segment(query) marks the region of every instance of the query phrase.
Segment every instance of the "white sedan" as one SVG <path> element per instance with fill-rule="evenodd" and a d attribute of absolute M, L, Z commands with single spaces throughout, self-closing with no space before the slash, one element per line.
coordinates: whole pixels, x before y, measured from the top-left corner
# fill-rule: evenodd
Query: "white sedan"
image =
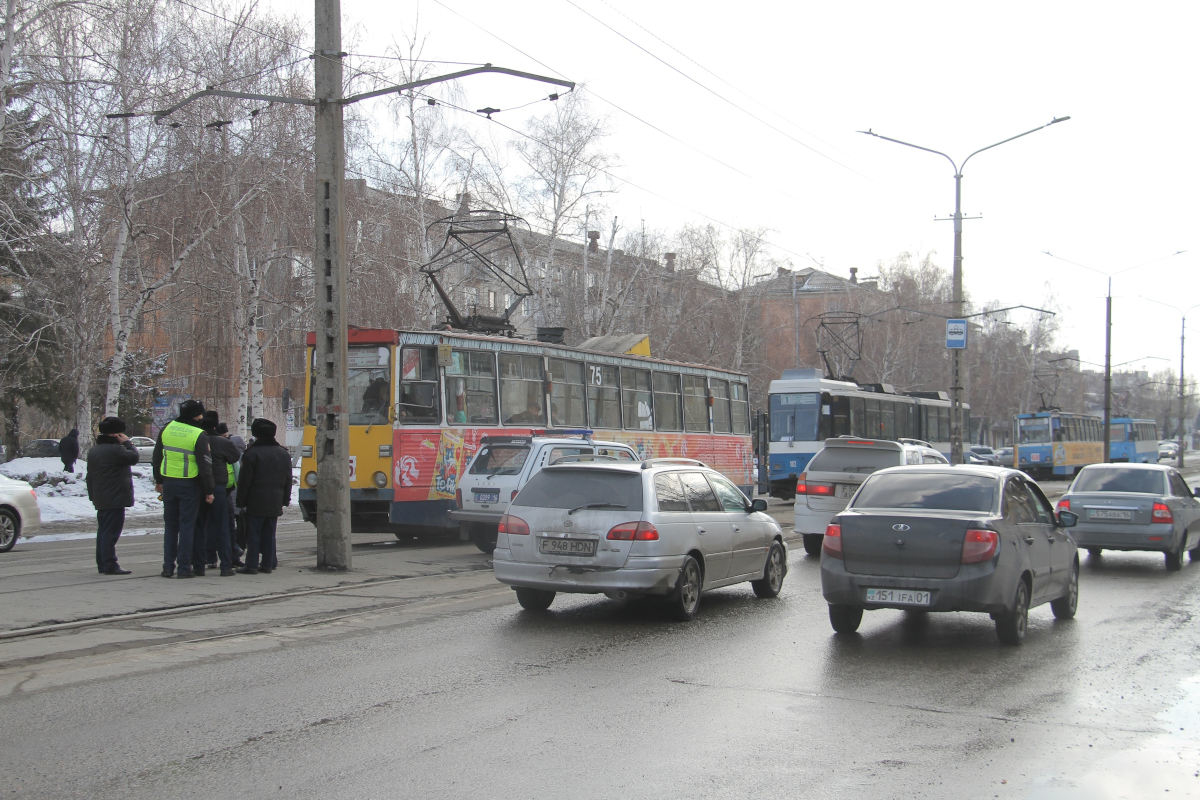
<path fill-rule="evenodd" d="M 134 436 L 129 439 L 139 453 L 139 464 L 150 464 L 155 444 L 155 440 L 151 438 L 142 436 Z"/>
<path fill-rule="evenodd" d="M 22 536 L 29 537 L 40 528 L 41 520 L 36 493 L 29 483 L 0 475 L 0 552 L 6 552 L 13 548 L 18 538 Z"/>

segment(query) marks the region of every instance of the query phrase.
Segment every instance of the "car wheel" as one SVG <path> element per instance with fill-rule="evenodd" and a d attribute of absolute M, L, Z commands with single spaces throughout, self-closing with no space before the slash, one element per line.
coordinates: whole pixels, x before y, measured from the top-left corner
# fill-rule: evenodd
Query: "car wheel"
<path fill-rule="evenodd" d="M 1176 550 L 1164 552 L 1166 570 L 1170 571 L 1179 571 L 1182 566 L 1183 549 L 1185 541 L 1182 538 Z"/>
<path fill-rule="evenodd" d="M 856 632 L 861 622 L 863 611 L 861 607 L 837 604 L 828 604 L 828 613 L 831 625 L 836 633 L 852 633 Z"/>
<path fill-rule="evenodd" d="M 699 608 L 702 585 L 702 574 L 700 566 L 694 557 L 687 556 L 681 569 L 676 587 L 668 599 L 671 614 L 677 621 L 689 621 L 694 618 Z"/>
<path fill-rule="evenodd" d="M 1074 617 L 1077 609 L 1079 585 L 1079 567 L 1077 562 L 1073 564 L 1067 588 L 1064 594 L 1051 602 L 1051 609 L 1056 619 L 1066 620 Z"/>
<path fill-rule="evenodd" d="M 482 552 L 486 554 L 492 554 L 496 548 L 497 536 L 497 529 L 493 526 L 482 524 L 473 524 L 470 529 L 469 533 L 469 537 L 472 543 Z"/>
<path fill-rule="evenodd" d="M 1102 548 L 1096 547 L 1090 547 L 1086 549 L 1090 558 L 1100 558 L 1102 555 Z"/>
<path fill-rule="evenodd" d="M 811 556 L 819 556 L 822 550 L 823 534 L 803 534 L 803 542 L 806 553 Z"/>
<path fill-rule="evenodd" d="M 1029 604 L 1030 600 L 1029 587 L 1022 579 L 1018 583 L 1012 609 L 997 616 L 995 621 L 996 633 L 1002 643 L 1012 645 L 1019 645 L 1023 639 L 1027 629 Z"/>
<path fill-rule="evenodd" d="M 758 598 L 773 598 L 779 595 L 787 569 L 786 553 L 780 542 L 772 542 L 767 556 L 763 578 L 751 582 L 753 590 Z"/>
<path fill-rule="evenodd" d="M 519 587 L 515 589 L 518 601 L 522 608 L 529 611 L 539 612 L 547 610 L 553 601 L 556 593 L 552 591 Z"/>
<path fill-rule="evenodd" d="M 20 530 L 20 521 L 17 515 L 9 509 L 0 509 L 0 552 L 7 552 L 13 548 L 19 536 Z"/>

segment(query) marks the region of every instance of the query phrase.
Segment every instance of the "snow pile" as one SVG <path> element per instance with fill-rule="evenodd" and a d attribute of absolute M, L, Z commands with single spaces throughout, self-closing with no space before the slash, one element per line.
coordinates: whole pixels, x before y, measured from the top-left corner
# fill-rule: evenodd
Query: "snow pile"
<path fill-rule="evenodd" d="M 95 517 L 95 508 L 88 499 L 85 480 L 87 464 L 84 460 L 76 461 L 74 473 L 65 473 L 59 458 L 19 458 L 0 465 L 0 474 L 30 483 L 36 491 L 42 522 L 49 522 Z M 162 504 L 155 491 L 150 463 L 140 463 L 132 467 L 135 505 L 127 510 L 127 514 L 155 512 L 162 513 Z"/>

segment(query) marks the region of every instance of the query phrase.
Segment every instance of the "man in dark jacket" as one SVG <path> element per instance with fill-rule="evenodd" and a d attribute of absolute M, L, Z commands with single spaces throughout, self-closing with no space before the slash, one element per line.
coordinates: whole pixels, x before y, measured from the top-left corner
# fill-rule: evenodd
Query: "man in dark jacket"
<path fill-rule="evenodd" d="M 122 531 L 125 518 L 125 508 L 133 506 L 134 496 L 131 467 L 139 461 L 138 452 L 125 434 L 125 424 L 119 417 L 106 417 L 99 424 L 96 444 L 88 450 L 86 484 L 89 498 L 97 510 L 96 562 L 101 575 L 126 575 L 132 572 L 119 566 L 115 548 Z"/>
<path fill-rule="evenodd" d="M 219 557 L 221 577 L 234 576 L 231 540 L 231 496 L 235 485 L 234 481 L 235 475 L 234 464 L 242 457 L 236 446 L 225 436 L 221 435 L 222 425 L 216 412 L 210 411 L 205 414 L 205 428 L 212 456 L 214 486 L 213 490 L 214 500 L 208 510 L 205 537 L 205 557 L 210 568 L 215 566 Z"/>
<path fill-rule="evenodd" d="M 211 452 L 208 441 L 201 428 L 205 408 L 200 401 L 190 399 L 181 403 L 178 418 L 168 423 L 159 434 L 152 456 L 152 466 L 156 489 L 163 498 L 164 518 L 164 562 L 161 577 L 174 577 L 178 565 L 178 578 L 189 578 L 204 574 L 205 565 L 202 548 L 196 559 L 194 544 L 198 511 L 202 502 L 210 504 L 214 501 Z"/>
<path fill-rule="evenodd" d="M 238 571 L 247 574 L 270 573 L 276 563 L 276 525 L 283 508 L 290 504 L 292 481 L 291 459 L 287 450 L 275 440 L 276 424 L 260 417 L 252 423 L 251 432 L 254 439 L 242 458 L 237 483 L 236 501 L 240 510 L 244 510 L 249 537 L 244 567 Z"/>
<path fill-rule="evenodd" d="M 80 454 L 80 447 L 78 439 L 78 430 L 73 427 L 66 436 L 59 440 L 58 444 L 60 457 L 63 463 L 64 471 L 69 472 L 73 472 L 75 463 Z"/>

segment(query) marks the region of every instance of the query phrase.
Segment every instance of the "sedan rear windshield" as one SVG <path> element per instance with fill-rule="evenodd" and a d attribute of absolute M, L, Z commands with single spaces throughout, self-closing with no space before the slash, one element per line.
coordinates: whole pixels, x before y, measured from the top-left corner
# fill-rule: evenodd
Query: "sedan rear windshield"
<path fill-rule="evenodd" d="M 852 508 L 907 508 L 968 511 L 990 513 L 996 506 L 997 483 L 992 477 L 961 475 L 944 472 L 923 473 L 902 473 L 874 475 L 864 483 L 852 504 Z"/>
<path fill-rule="evenodd" d="M 594 470 L 550 468 L 537 473 L 521 491 L 513 502 L 513 505 L 549 508 L 570 509 L 591 505 L 599 507 L 620 508 L 630 511 L 642 511 L 642 482 L 640 474 Z"/>
<path fill-rule="evenodd" d="M 1114 469 L 1090 469 L 1081 472 L 1070 491 L 1076 492 L 1122 492 L 1156 494 L 1164 494 L 1163 473 L 1156 471 L 1113 468 Z"/>
<path fill-rule="evenodd" d="M 849 447 L 835 447 L 822 449 L 811 460 L 808 470 L 812 472 L 836 472 L 869 474 L 883 468 L 902 464 L 901 453 L 896 449 L 880 449 L 872 447 L 853 448 Z"/>

